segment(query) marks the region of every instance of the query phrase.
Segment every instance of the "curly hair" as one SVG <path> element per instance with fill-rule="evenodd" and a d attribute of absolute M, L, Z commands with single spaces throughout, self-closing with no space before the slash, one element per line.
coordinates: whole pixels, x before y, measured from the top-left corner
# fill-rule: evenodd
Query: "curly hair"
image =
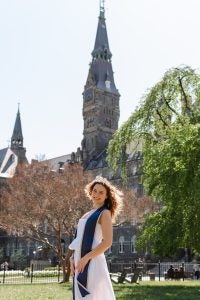
<path fill-rule="evenodd" d="M 123 193 L 116 187 L 110 183 L 107 179 L 100 176 L 97 176 L 93 181 L 86 185 L 85 190 L 86 195 L 90 198 L 94 187 L 97 184 L 104 186 L 107 192 L 107 198 L 105 199 L 105 203 L 104 203 L 107 209 L 111 211 L 111 215 L 113 220 L 115 220 L 122 208 Z"/>

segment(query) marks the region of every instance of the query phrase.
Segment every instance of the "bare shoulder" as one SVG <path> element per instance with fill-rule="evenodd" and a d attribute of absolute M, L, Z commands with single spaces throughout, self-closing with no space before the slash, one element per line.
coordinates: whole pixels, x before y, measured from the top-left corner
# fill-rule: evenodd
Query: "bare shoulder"
<path fill-rule="evenodd" d="M 102 213 L 99 220 L 99 223 L 102 224 L 102 222 L 109 221 L 111 221 L 112 217 L 111 219 L 111 214 L 110 210 L 106 209 L 102 212 Z"/>
<path fill-rule="evenodd" d="M 110 217 L 111 217 L 111 211 L 108 209 L 104 209 L 102 213 L 103 214 L 101 215 L 107 217 L 105 216 Z"/>

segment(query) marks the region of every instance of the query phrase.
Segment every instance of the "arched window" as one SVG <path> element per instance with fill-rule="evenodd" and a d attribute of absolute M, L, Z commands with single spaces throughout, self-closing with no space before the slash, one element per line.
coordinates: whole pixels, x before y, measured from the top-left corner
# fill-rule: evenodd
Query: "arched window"
<path fill-rule="evenodd" d="M 15 243 L 13 240 L 12 245 L 11 251 L 10 255 L 14 255 L 15 253 L 15 248 L 16 250 Z"/>
<path fill-rule="evenodd" d="M 31 242 L 29 240 L 27 243 L 27 247 L 26 251 L 28 253 L 26 253 L 28 257 L 30 254 L 30 250 Z"/>
<path fill-rule="evenodd" d="M 9 242 L 6 247 L 6 256 L 10 256 L 11 252 L 11 246 Z"/>
<path fill-rule="evenodd" d="M 120 236 L 119 241 L 119 253 L 124 253 L 124 236 Z"/>
<path fill-rule="evenodd" d="M 136 253 L 137 252 L 135 248 L 136 235 L 133 235 L 131 239 L 131 253 Z"/>
<path fill-rule="evenodd" d="M 46 234 L 47 233 L 48 225 L 48 220 L 46 218 L 44 221 L 44 233 Z"/>

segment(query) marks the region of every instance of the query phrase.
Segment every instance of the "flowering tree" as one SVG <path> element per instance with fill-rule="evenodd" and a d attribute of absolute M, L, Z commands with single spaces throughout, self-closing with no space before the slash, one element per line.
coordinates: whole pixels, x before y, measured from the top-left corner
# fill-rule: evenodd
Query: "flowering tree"
<path fill-rule="evenodd" d="M 52 250 L 59 259 L 63 267 L 63 276 L 65 282 L 68 278 L 69 272 L 66 267 L 70 253 L 65 256 L 62 250 L 62 242 L 66 236 L 72 237 L 77 219 L 91 206 L 90 202 L 86 197 L 84 191 L 85 186 L 92 177 L 85 171 L 83 175 L 83 169 L 79 164 L 69 165 L 64 169 L 62 173 L 52 172 L 49 167 L 42 163 L 35 163 L 28 166 L 24 166 L 18 169 L 16 175 L 9 181 L 6 189 L 2 193 L 4 205 L 1 210 L 0 215 L 1 224 L 10 234 L 40 242 L 44 248 Z"/>

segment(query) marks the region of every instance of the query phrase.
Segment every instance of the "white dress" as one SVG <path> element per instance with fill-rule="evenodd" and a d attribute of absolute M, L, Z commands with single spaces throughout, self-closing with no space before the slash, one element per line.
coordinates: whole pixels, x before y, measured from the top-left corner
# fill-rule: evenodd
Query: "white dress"
<path fill-rule="evenodd" d="M 88 270 L 87 285 L 87 290 L 91 293 L 82 298 L 78 286 L 77 281 L 77 277 L 78 273 L 75 270 L 74 284 L 75 300 L 115 300 L 115 296 L 113 290 L 104 253 L 103 253 L 91 259 Z M 85 226 L 87 219 L 91 214 L 85 218 L 81 218 L 78 223 L 77 230 L 77 236 L 72 242 L 69 246 L 70 250 L 74 250 L 74 256 L 75 266 L 80 259 L 81 247 L 82 239 L 84 231 Z M 99 245 L 102 240 L 102 234 L 101 225 L 97 222 L 95 230 L 93 243 L 92 245 L 92 249 Z"/>

